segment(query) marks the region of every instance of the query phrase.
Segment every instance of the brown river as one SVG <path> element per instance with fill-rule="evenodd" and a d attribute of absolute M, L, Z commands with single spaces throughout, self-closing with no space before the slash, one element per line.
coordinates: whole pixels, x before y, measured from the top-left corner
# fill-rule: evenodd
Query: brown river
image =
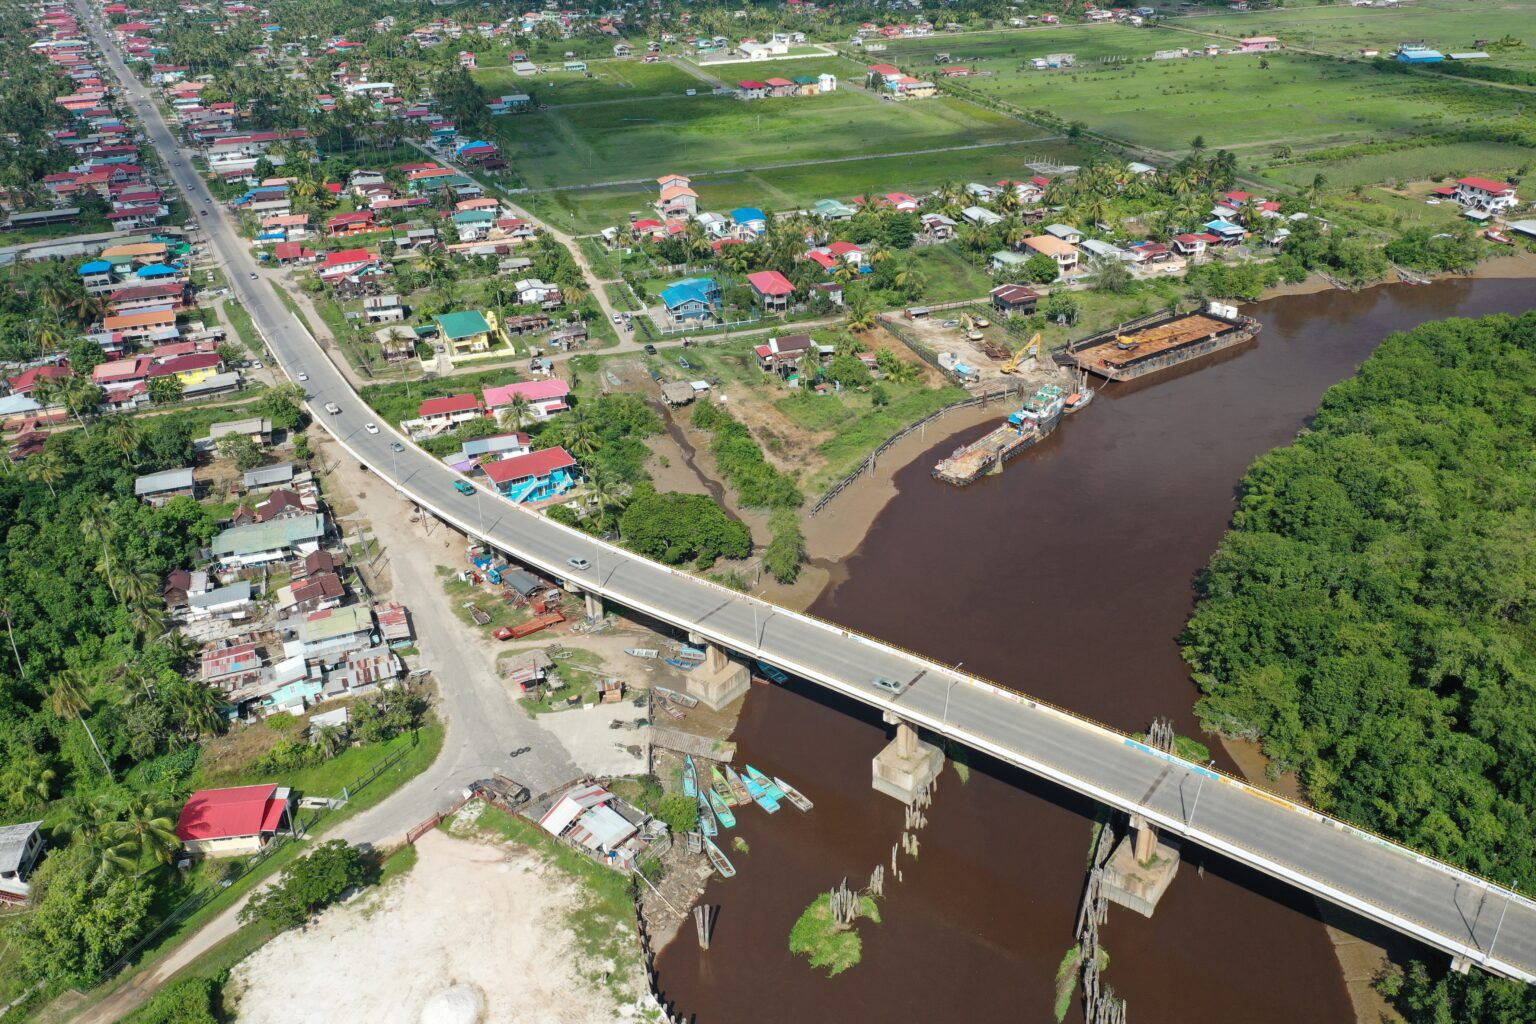
<path fill-rule="evenodd" d="M 1196 734 L 1193 688 L 1175 642 L 1191 609 L 1193 579 L 1215 549 L 1231 515 L 1236 484 L 1256 456 L 1295 437 L 1328 387 L 1348 375 L 1388 333 L 1441 317 L 1522 311 L 1536 305 L 1536 285 L 1527 280 L 1456 280 L 1420 287 L 1393 286 L 1274 299 L 1244 308 L 1265 325 L 1257 342 L 1148 381 L 1107 387 L 1090 406 L 996 476 L 957 491 L 929 479 L 932 462 L 971 435 L 945 440 L 900 473 L 899 492 L 812 611 L 1127 730 L 1144 730 L 1155 715 L 1171 716 L 1180 732 Z M 1004 765 L 975 756 L 968 783 L 945 768 L 916 861 L 904 857 L 900 884 L 888 876 L 879 925 L 862 922 L 863 962 L 831 980 L 788 953 L 788 931 L 809 902 L 844 878 L 858 888 L 889 855 L 903 828 L 900 804 L 870 789 L 871 759 L 887 741 L 888 729 L 867 709 L 809 686 L 753 687 L 736 732 L 741 759 L 791 780 L 817 803 L 813 813 L 743 811 L 738 829 L 751 851 L 732 854 L 738 876 L 711 882 L 703 901 L 721 908 L 710 952 L 700 953 L 690 924 L 659 956 L 660 985 L 680 1019 L 702 1024 L 936 1021 L 1050 1022 L 1055 968 L 1071 944 L 1095 808 L 1090 801 Z M 1336 960 L 1312 900 L 1220 857 L 1187 849 L 1183 867 L 1151 920 L 1114 906 L 1101 935 L 1112 960 L 1103 980 L 1124 997 L 1136 1024 L 1347 1022 L 1354 1019 Z"/>

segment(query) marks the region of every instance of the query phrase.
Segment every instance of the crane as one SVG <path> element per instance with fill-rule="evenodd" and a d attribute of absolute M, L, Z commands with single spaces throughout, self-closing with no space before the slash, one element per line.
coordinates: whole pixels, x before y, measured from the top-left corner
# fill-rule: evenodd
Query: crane
<path fill-rule="evenodd" d="M 1001 373 L 1009 374 L 1017 372 L 1020 365 L 1026 357 L 1033 359 L 1037 356 L 1039 344 L 1041 339 L 1041 334 L 1037 331 L 1027 343 L 1018 349 L 1008 361 L 999 368 Z"/>

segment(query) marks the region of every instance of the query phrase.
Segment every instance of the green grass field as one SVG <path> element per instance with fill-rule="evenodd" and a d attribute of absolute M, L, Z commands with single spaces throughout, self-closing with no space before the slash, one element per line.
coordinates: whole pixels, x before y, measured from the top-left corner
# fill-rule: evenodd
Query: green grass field
<path fill-rule="evenodd" d="M 684 95 L 687 89 L 694 88 L 707 91 L 708 86 L 684 70 L 666 61 L 648 65 L 638 60 L 596 62 L 589 65 L 591 79 L 579 72 L 552 71 L 531 76 L 520 76 L 509 67 L 483 69 L 474 72 L 474 79 L 487 96 L 526 93 L 538 104 L 561 105 Z"/>
<path fill-rule="evenodd" d="M 871 57 L 871 61 L 882 60 L 920 74 L 924 68 L 936 66 L 935 54 L 949 54 L 945 65 L 979 66 L 985 70 L 1001 71 L 1049 54 L 1072 53 L 1080 66 L 1109 57 L 1136 59 L 1149 56 L 1156 51 L 1192 46 L 1189 34 L 1163 29 L 1137 28 L 1116 24 L 1104 24 L 973 33 L 955 37 L 941 35 L 891 41 L 886 51 Z"/>
<path fill-rule="evenodd" d="M 838 56 L 817 53 L 806 57 L 789 60 L 773 60 L 699 65 L 704 72 L 730 85 L 743 80 L 764 80 L 771 77 L 790 79 L 800 76 L 818 76 L 823 73 L 835 74 L 843 83 L 852 80 L 863 81 L 867 72 L 866 65 Z"/>
<path fill-rule="evenodd" d="M 1536 153 L 1528 148 L 1510 144 L 1477 142 L 1426 146 L 1343 159 L 1298 162 L 1266 168 L 1265 177 L 1304 187 L 1319 173 L 1325 174 L 1331 188 L 1350 188 L 1357 185 L 1391 181 L 1402 182 L 1427 180 L 1434 176 L 1452 178 L 1470 175 L 1500 178 L 1529 169 L 1536 161 Z"/>

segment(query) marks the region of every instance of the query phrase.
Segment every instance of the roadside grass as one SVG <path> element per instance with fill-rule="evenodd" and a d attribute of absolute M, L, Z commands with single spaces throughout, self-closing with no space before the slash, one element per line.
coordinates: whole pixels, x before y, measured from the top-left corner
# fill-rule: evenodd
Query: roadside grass
<path fill-rule="evenodd" d="M 627 877 L 557 842 L 532 823 L 488 805 L 476 820 L 479 827 L 532 850 L 558 869 L 581 883 L 583 901 L 569 912 L 568 920 L 580 948 L 594 963 L 615 965 L 606 980 L 615 991 L 621 991 L 634 981 L 641 962 L 639 945 L 634 933 L 634 908 Z"/>
<path fill-rule="evenodd" d="M 509 367 L 427 380 L 405 381 L 365 385 L 359 392 L 364 401 L 382 417 L 393 423 L 416 417 L 421 402 L 429 398 L 450 396 L 465 393 L 478 393 L 487 387 L 515 382 L 524 379 L 517 371 Z"/>
<path fill-rule="evenodd" d="M 279 283 L 274 281 L 272 285 L 280 300 L 290 313 L 295 316 L 310 334 L 312 338 L 319 340 L 320 336 L 294 298 Z"/>
<path fill-rule="evenodd" d="M 621 282 L 602 285 L 605 295 L 615 309 L 621 311 L 637 311 L 640 307 L 634 300 L 627 285 Z"/>
<path fill-rule="evenodd" d="M 262 356 L 265 350 L 263 342 L 249 314 L 241 304 L 232 301 L 224 303 L 225 314 L 236 334 L 249 352 L 256 356 Z"/>
<path fill-rule="evenodd" d="M 613 279 L 620 276 L 621 271 L 614 261 L 614 255 L 610 253 L 600 241 L 594 238 L 582 238 L 576 241 L 582 253 L 588 261 L 594 274 L 601 279 Z"/>
<path fill-rule="evenodd" d="M 764 168 L 723 173 L 702 173 L 690 167 L 702 209 L 726 210 L 741 206 L 757 206 L 779 211 L 810 208 L 819 198 L 837 198 L 850 202 L 855 196 L 900 190 L 915 194 L 930 190 L 947 181 L 991 181 L 1029 176 L 1028 161 L 1043 160 L 1069 164 L 1086 162 L 1087 152 L 1064 140 L 1031 141 L 1040 131 L 1018 122 L 1012 122 L 1020 141 L 1004 146 L 924 154 L 920 157 L 862 157 L 835 163 L 809 163 L 793 167 Z M 518 197 L 519 202 L 539 217 L 567 231 L 593 232 L 615 224 L 627 228 L 630 214 L 654 215 L 655 184 L 643 182 L 631 185 L 531 193 Z M 788 159 L 772 156 L 766 162 Z"/>

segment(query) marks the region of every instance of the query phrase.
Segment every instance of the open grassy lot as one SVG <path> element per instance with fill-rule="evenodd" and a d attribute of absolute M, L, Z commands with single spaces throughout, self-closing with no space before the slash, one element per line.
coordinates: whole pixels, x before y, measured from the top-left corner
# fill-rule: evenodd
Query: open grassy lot
<path fill-rule="evenodd" d="M 1081 163 L 1087 155 L 1065 141 L 1023 141 L 1012 145 L 924 154 L 920 157 L 872 157 L 835 162 L 702 175 L 693 179 L 703 209 L 723 211 L 748 204 L 778 211 L 809 208 L 818 198 L 838 198 L 847 201 L 858 195 L 898 191 L 920 194 L 946 181 L 989 181 L 1030 176 L 1026 164 L 1039 158 L 1061 163 Z M 655 183 L 649 182 L 589 189 L 534 193 L 518 197 L 534 214 L 568 231 L 591 232 L 613 224 L 627 223 L 630 212 L 653 216 L 649 206 L 656 198 Z M 1033 129 L 1019 125 L 1027 140 Z"/>
<path fill-rule="evenodd" d="M 1306 160 L 1265 168 L 1265 177 L 1299 186 L 1306 186 L 1319 172 L 1326 177 L 1330 188 L 1348 188 L 1380 182 L 1424 181 L 1434 176 L 1453 178 L 1469 175 L 1502 178 L 1510 174 L 1522 173 L 1536 163 L 1536 153 L 1526 147 L 1503 143 L 1468 142 L 1425 146 L 1339 159 Z"/>
<path fill-rule="evenodd" d="M 1116 24 L 1067 26 L 965 34 L 958 37 L 942 35 L 889 41 L 886 52 L 873 56 L 916 73 L 935 65 L 934 54 L 949 53 L 945 66 L 976 66 L 983 70 L 1000 72 L 1048 54 L 1072 53 L 1080 66 L 1112 56 L 1136 60 L 1158 51 L 1191 46 L 1190 37 L 1185 33 L 1153 28 L 1137 28 Z M 1039 76 L 1055 72 L 1031 72 Z"/>
<path fill-rule="evenodd" d="M 584 73 L 555 70 L 524 77 L 506 66 L 477 70 L 473 77 L 488 96 L 523 93 L 531 96 L 537 104 L 558 105 L 684 95 L 688 88 L 708 89 L 696 77 L 668 62 L 646 64 L 639 60 L 611 60 L 589 64 L 590 79 Z"/>
<path fill-rule="evenodd" d="M 798 76 L 816 76 L 827 72 L 838 77 L 841 83 L 852 81 L 864 82 L 868 66 L 840 56 L 816 52 L 806 57 L 787 60 L 746 61 L 712 65 L 707 63 L 698 65 L 708 74 L 730 85 L 743 80 L 765 80 L 771 77 L 794 78 Z"/>
<path fill-rule="evenodd" d="M 1340 5 L 1323 5 L 1189 19 L 1178 22 L 1184 27 L 1231 36 L 1277 35 L 1287 46 L 1353 56 L 1365 48 L 1374 48 L 1389 56 L 1401 41 L 1420 41 L 1443 52 L 1461 52 L 1487 49 L 1476 45 L 1478 40 L 1497 40 L 1507 35 L 1523 40 L 1524 46 L 1489 50 L 1487 63 L 1512 68 L 1536 69 L 1536 5 L 1506 2 L 1470 7 L 1462 0 L 1418 0 L 1414 4 L 1391 8 L 1357 8 Z"/>
<path fill-rule="evenodd" d="M 857 156 L 874 156 L 941 147 L 1016 140 L 1041 135 L 1010 118 L 950 99 L 908 104 L 883 103 L 849 90 L 825 95 L 753 102 L 710 96 L 659 99 L 645 105 L 619 104 L 565 108 L 499 119 L 496 134 L 503 147 L 516 155 L 514 167 L 529 188 L 650 179 L 669 171 L 690 173 L 752 167 L 763 164 Z"/>
<path fill-rule="evenodd" d="M 1043 109 L 1086 122 L 1093 129 L 1154 149 L 1179 152 L 1199 133 L 1212 148 L 1287 144 L 1298 147 L 1397 137 L 1407 138 L 1518 117 L 1505 92 L 1459 82 L 1387 73 L 1364 64 L 1291 53 L 1273 53 L 1263 68 L 1257 55 L 1196 58 L 1077 69 L 1072 72 L 1017 72 L 966 81 L 967 88 L 1030 109 Z"/>

